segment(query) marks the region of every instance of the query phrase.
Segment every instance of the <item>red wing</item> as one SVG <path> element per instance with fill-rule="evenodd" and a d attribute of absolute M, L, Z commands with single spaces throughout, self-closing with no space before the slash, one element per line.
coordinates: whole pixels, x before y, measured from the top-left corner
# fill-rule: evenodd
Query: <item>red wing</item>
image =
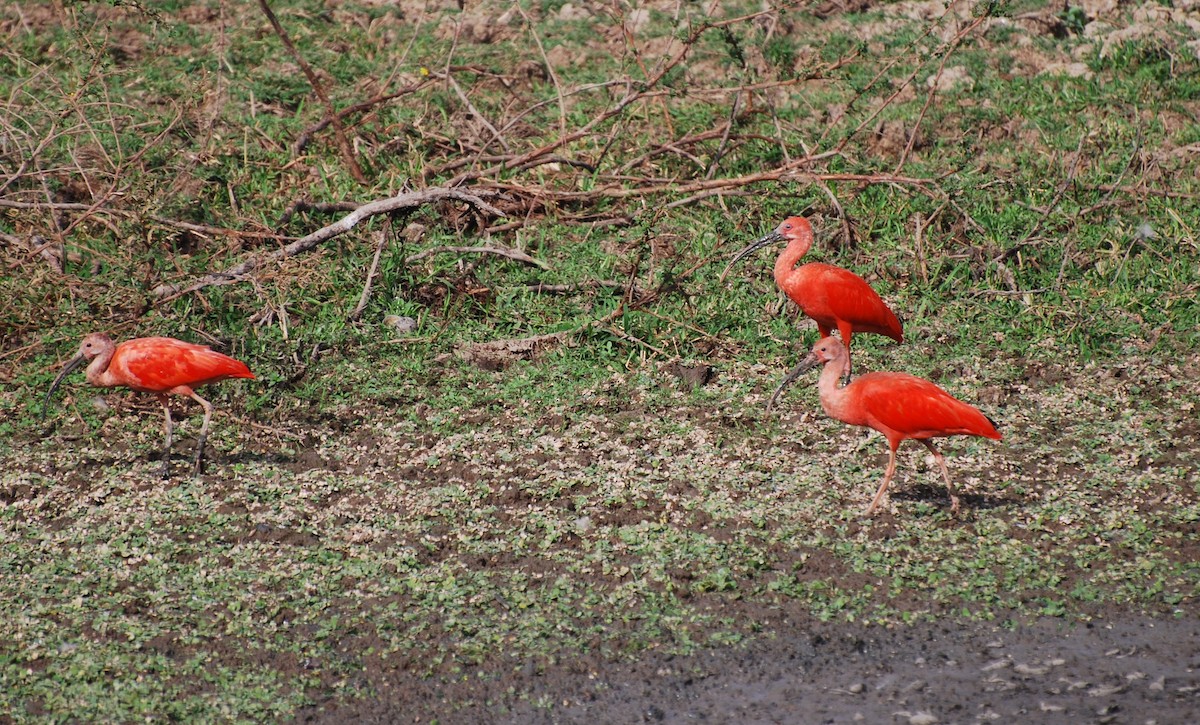
<path fill-rule="evenodd" d="M 191 344 L 169 338 L 142 338 L 119 345 L 110 367 L 118 366 L 125 371 L 131 380 L 137 380 L 140 387 L 149 390 L 165 390 L 182 385 L 196 387 L 206 383 L 233 377 L 252 378 L 252 372 L 241 362 L 203 346 Z"/>
<path fill-rule="evenodd" d="M 872 332 L 890 337 L 898 342 L 902 341 L 902 329 L 900 321 L 865 280 L 850 271 L 831 265 L 815 263 L 801 267 L 797 286 L 802 288 L 799 294 L 804 300 L 802 306 L 806 314 L 816 319 L 842 320 L 851 323 L 854 332 Z"/>
<path fill-rule="evenodd" d="M 959 400 L 929 381 L 902 373 L 873 373 L 861 377 L 852 384 L 861 388 L 860 399 L 870 418 L 885 427 L 909 437 L 924 437 L 963 434 L 1000 438 L 999 434 L 989 420 L 976 408 Z"/>

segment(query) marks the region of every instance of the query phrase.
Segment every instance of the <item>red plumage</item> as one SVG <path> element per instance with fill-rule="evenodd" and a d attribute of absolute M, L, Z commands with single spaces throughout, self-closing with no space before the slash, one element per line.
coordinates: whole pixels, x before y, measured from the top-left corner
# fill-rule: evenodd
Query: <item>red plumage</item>
<path fill-rule="evenodd" d="M 109 387 L 118 385 L 144 392 L 172 392 L 179 386 L 196 387 L 232 378 L 254 378 L 253 374 L 244 363 L 204 346 L 164 337 L 149 337 L 129 340 L 116 345 L 114 353 L 105 370 L 93 380 L 89 370 L 89 382 L 95 385 Z"/>
<path fill-rule="evenodd" d="M 849 349 L 853 333 L 872 333 L 886 336 L 898 342 L 903 342 L 902 323 L 864 279 L 850 271 L 836 266 L 815 262 L 796 266 L 811 248 L 814 238 L 811 225 L 804 217 L 794 216 L 785 220 L 772 232 L 740 251 L 730 262 L 722 276 L 738 261 L 768 244 L 787 240 L 787 245 L 775 262 L 773 273 L 776 283 L 800 309 L 802 313 L 816 322 L 821 338 L 829 337 L 836 328 L 845 346 Z M 772 403 L 795 375 L 789 375 L 771 397 Z M 851 370 L 848 355 L 844 372 L 848 377 Z"/>
<path fill-rule="evenodd" d="M 853 333 L 872 333 L 886 336 L 898 342 L 903 342 L 902 326 L 899 320 L 867 282 L 857 275 L 840 267 L 816 262 L 795 266 L 811 244 L 811 229 L 805 221 L 809 240 L 807 245 L 791 242 L 778 259 L 774 271 L 775 282 L 801 310 L 808 317 L 814 320 L 822 337 L 828 337 L 836 328 L 848 347 Z"/>
<path fill-rule="evenodd" d="M 204 407 L 204 418 L 198 440 L 193 469 L 198 474 L 213 406 L 195 392 L 193 388 L 232 378 L 255 378 L 244 363 L 203 346 L 163 337 L 139 338 L 116 344 L 106 335 L 92 334 L 85 337 L 76 356 L 64 367 L 45 396 L 44 410 L 48 412 L 50 397 L 65 377 L 84 362 L 89 361 L 86 376 L 89 383 L 98 387 L 126 387 L 136 391 L 154 393 L 163 407 L 166 420 L 166 440 L 163 471 L 164 479 L 169 473 L 169 461 L 173 427 L 168 401 L 169 394 L 191 397 Z"/>
<path fill-rule="evenodd" d="M 894 372 L 873 372 L 859 377 L 842 389 L 851 397 L 854 417 L 864 422 L 856 422 L 842 418 L 843 422 L 870 427 L 882 433 L 890 440 L 918 439 L 954 435 L 973 435 L 996 439 L 1001 437 L 989 419 L 976 408 L 957 399 L 930 381 L 904 373 Z"/>
<path fill-rule="evenodd" d="M 957 399 L 932 382 L 905 373 L 893 372 L 868 373 L 839 389 L 838 382 L 848 356 L 845 346 L 835 338 L 827 337 L 817 342 L 809 355 L 792 374 L 824 365 L 818 385 L 822 407 L 829 416 L 852 425 L 869 427 L 883 434 L 889 443 L 889 461 L 885 477 L 866 513 L 872 514 L 880 503 L 895 472 L 897 448 L 906 439 L 918 440 L 930 450 L 941 469 L 952 503 L 952 512 L 959 512 L 959 500 L 951 482 L 943 456 L 930 442 L 931 438 L 955 435 L 970 435 L 996 439 L 1002 438 L 992 421 L 976 408 Z"/>

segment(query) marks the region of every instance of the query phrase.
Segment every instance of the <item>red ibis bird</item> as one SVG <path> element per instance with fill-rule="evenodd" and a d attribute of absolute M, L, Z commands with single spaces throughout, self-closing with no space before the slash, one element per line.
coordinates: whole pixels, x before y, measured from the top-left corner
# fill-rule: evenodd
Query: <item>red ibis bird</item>
<path fill-rule="evenodd" d="M 204 414 L 193 465 L 193 476 L 199 472 L 213 405 L 193 391 L 196 387 L 232 378 L 255 378 L 244 363 L 204 346 L 164 337 L 151 337 L 128 340 L 116 345 L 107 335 L 91 334 L 83 339 L 77 355 L 70 360 L 53 382 L 44 399 L 43 418 L 48 414 L 50 398 L 66 376 L 88 360 L 86 379 L 91 385 L 99 387 L 126 387 L 134 391 L 154 393 L 164 408 L 166 439 L 164 455 L 163 477 L 168 478 L 173 428 L 168 399 L 171 394 L 188 396 L 203 406 Z"/>
<path fill-rule="evenodd" d="M 950 497 L 952 514 L 960 509 L 959 499 L 952 484 L 944 458 L 931 442 L 931 438 L 955 435 L 973 435 L 997 440 L 1002 437 L 992 421 L 976 408 L 955 398 L 935 384 L 919 377 L 897 372 L 872 372 L 858 377 L 842 388 L 837 385 L 849 353 L 843 344 L 832 336 L 817 341 L 811 352 L 789 376 L 788 383 L 804 371 L 823 365 L 818 385 L 821 404 L 828 415 L 847 424 L 870 427 L 883 434 L 888 441 L 890 453 L 884 480 L 865 513 L 871 515 L 880 504 L 895 473 L 897 448 L 903 440 L 918 440 L 932 453 L 940 468 Z"/>
<path fill-rule="evenodd" d="M 829 337 L 835 327 L 848 350 L 853 333 L 873 333 L 886 336 L 900 343 L 903 339 L 901 322 L 865 280 L 848 270 L 832 265 L 814 262 L 796 266 L 811 248 L 814 238 L 811 224 L 804 217 L 794 216 L 784 220 L 775 230 L 738 252 L 721 275 L 722 281 L 734 264 L 761 248 L 785 240 L 788 244 L 775 262 L 774 277 L 776 283 L 800 309 L 802 313 L 816 322 L 821 338 Z M 790 374 L 773 394 L 768 409 L 794 376 Z M 844 375 L 849 378 L 851 370 L 848 355 Z"/>

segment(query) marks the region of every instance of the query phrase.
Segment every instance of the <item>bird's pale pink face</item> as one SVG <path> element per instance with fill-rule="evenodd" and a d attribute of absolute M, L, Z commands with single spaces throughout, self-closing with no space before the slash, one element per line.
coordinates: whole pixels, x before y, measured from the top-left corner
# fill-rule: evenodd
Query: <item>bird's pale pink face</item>
<path fill-rule="evenodd" d="M 112 340 L 103 334 L 93 333 L 86 336 L 81 343 L 78 356 L 84 359 L 90 360 L 96 357 L 113 345 Z"/>
<path fill-rule="evenodd" d="M 789 373 L 780 387 L 781 388 L 798 378 L 798 376 L 814 368 L 820 367 L 839 359 L 844 363 L 847 358 L 847 354 L 845 348 L 837 338 L 827 336 L 816 343 L 809 354 L 803 358 L 793 371 Z"/>
<path fill-rule="evenodd" d="M 823 364 L 845 356 L 845 349 L 842 343 L 834 337 L 827 337 L 818 341 L 814 346 L 811 352 L 811 357 L 818 363 Z"/>
<path fill-rule="evenodd" d="M 67 363 L 53 382 L 44 399 L 43 408 L 43 418 L 48 415 L 50 399 L 66 376 L 86 362 L 95 358 L 100 355 L 114 350 L 114 344 L 110 338 L 102 334 L 94 333 L 86 336 L 82 341 L 77 355 Z"/>

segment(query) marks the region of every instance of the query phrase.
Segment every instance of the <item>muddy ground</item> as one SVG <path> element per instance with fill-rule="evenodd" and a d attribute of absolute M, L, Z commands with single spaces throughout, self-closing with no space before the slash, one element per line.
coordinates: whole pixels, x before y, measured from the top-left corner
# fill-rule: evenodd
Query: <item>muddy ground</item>
<path fill-rule="evenodd" d="M 639 722 L 782 723 L 963 723 L 986 722 L 1092 723 L 1188 723 L 1200 716 L 1200 629 L 1194 619 L 1169 620 L 1118 616 L 1075 626 L 1056 619 L 1027 621 L 1011 627 L 949 621 L 897 628 L 827 625 L 799 626 L 782 636 L 744 648 L 709 650 L 693 656 L 650 655 L 633 663 L 617 664 L 586 658 L 565 662 L 540 672 L 528 664 L 464 673 L 463 680 L 451 683 L 404 677 L 369 684 L 379 689 L 378 697 L 352 703 L 330 703 L 300 713 L 303 722 L 422 722 L 635 723 Z M 528 693 L 528 699 L 513 697 L 512 692 Z"/>

